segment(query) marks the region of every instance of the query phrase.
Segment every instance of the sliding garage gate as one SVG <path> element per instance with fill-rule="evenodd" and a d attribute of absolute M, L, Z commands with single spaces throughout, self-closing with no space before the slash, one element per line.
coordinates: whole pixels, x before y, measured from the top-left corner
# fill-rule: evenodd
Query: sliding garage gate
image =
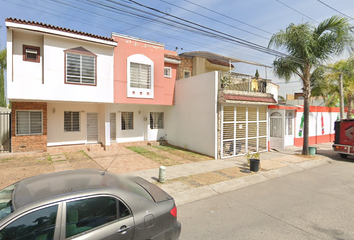
<path fill-rule="evenodd" d="M 222 129 L 221 133 L 222 145 L 222 158 L 231 157 L 239 155 L 244 155 L 248 153 L 254 153 L 256 152 L 267 151 L 267 106 L 228 106 L 226 105 L 222 107 Z"/>

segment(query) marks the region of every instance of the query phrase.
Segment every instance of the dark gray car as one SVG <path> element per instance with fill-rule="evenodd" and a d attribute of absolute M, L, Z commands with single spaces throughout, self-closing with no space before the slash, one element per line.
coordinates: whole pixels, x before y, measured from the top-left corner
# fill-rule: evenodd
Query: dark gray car
<path fill-rule="evenodd" d="M 74 239 L 91 239 L 95 240 L 102 239 L 134 239 L 173 240 L 178 239 L 181 231 L 181 225 L 177 220 L 177 210 L 173 198 L 157 186 L 137 177 L 123 178 L 111 173 L 90 169 L 82 169 L 45 174 L 22 180 L 0 191 L 0 240 L 19 239 L 23 240 Z"/>

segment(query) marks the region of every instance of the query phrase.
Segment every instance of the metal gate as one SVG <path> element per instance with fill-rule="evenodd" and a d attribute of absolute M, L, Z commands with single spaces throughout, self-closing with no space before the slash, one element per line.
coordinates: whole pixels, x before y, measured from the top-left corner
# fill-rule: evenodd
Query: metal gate
<path fill-rule="evenodd" d="M 11 113 L 9 112 L 0 112 L 0 153 L 9 152 L 11 152 Z"/>
<path fill-rule="evenodd" d="M 267 150 L 267 106 L 244 106 L 226 105 L 222 107 L 222 128 L 221 135 L 222 143 L 221 156 L 222 158 L 231 157 L 239 155 L 244 155 L 248 153 L 262 152 Z"/>

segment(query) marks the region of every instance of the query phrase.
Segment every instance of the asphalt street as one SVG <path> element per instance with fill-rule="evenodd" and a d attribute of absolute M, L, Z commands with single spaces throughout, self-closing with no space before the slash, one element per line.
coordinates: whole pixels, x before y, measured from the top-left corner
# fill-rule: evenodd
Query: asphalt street
<path fill-rule="evenodd" d="M 178 211 L 178 218 L 182 224 L 182 232 L 180 240 L 233 239 L 331 239 L 354 239 L 354 224 L 353 220 L 354 212 L 354 157 L 342 162 L 336 154 L 333 160 L 328 160 L 328 164 L 291 174 L 230 192 L 179 206 Z"/>

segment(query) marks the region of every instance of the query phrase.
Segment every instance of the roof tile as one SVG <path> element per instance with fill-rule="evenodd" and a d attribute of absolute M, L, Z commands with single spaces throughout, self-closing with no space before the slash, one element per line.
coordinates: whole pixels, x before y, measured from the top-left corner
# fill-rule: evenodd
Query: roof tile
<path fill-rule="evenodd" d="M 29 21 L 13 18 L 8 18 L 4 21 L 9 22 L 24 24 L 29 25 L 42 27 L 51 29 L 58 30 L 64 32 L 72 33 L 85 36 L 91 37 L 99 39 L 108 41 L 115 42 L 114 39 L 97 35 L 75 30 L 65 28 L 51 25 L 49 24 L 43 23 L 41 22 Z"/>

